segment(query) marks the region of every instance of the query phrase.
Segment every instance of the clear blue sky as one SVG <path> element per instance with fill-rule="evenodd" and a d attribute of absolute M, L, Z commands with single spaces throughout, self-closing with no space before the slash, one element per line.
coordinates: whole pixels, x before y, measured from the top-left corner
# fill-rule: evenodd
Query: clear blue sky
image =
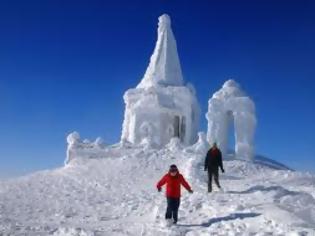
<path fill-rule="evenodd" d="M 315 2 L 310 0 L 282 1 L 261 0 L 253 1 L 218 0 L 192 1 L 173 0 L 155 1 L 90 1 L 33 0 L 25 1 L 5 0 L 0 3 L 0 177 L 14 176 L 38 170 L 61 166 L 65 157 L 66 135 L 73 130 L 79 131 L 82 137 L 92 139 L 101 135 L 108 144 L 119 141 L 124 109 L 122 95 L 127 89 L 135 86 L 143 76 L 156 40 L 157 17 L 165 12 L 171 16 L 173 30 L 176 38 L 185 81 L 195 84 L 202 110 L 200 129 L 206 131 L 205 115 L 209 98 L 229 77 L 237 80 L 256 103 L 258 120 L 256 139 L 257 152 L 300 170 L 315 170 Z"/>

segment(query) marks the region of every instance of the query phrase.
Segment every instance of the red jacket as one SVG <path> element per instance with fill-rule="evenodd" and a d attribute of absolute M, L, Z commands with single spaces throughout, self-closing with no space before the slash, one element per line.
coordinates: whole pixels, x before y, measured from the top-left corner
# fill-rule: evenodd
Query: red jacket
<path fill-rule="evenodd" d="M 165 183 L 166 185 L 166 196 L 169 197 L 176 198 L 180 198 L 181 194 L 181 187 L 179 186 L 183 185 L 188 191 L 191 191 L 191 187 L 190 186 L 187 182 L 182 175 L 183 174 L 178 173 L 174 176 L 171 176 L 168 172 L 167 174 L 163 176 L 163 177 L 157 184 L 157 188 L 160 189 Z"/>

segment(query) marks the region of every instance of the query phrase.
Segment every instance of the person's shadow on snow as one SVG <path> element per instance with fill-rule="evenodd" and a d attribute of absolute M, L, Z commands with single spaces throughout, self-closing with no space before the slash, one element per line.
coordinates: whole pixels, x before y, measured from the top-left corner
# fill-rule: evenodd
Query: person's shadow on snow
<path fill-rule="evenodd" d="M 199 224 L 177 224 L 178 226 L 187 227 L 208 227 L 212 225 L 213 224 L 224 221 L 229 221 L 239 219 L 249 218 L 256 217 L 262 215 L 259 213 L 234 213 L 227 216 L 214 218 L 211 219 L 207 222 L 206 222 Z"/>
<path fill-rule="evenodd" d="M 283 186 L 270 186 L 268 187 L 260 185 L 256 185 L 258 186 L 254 186 L 246 190 L 242 191 L 228 191 L 225 193 L 232 194 L 247 194 L 256 192 L 260 191 L 263 192 L 267 192 L 274 191 L 277 193 L 275 197 L 279 198 L 287 195 L 291 195 L 292 196 L 300 194 L 300 193 L 295 191 L 291 191 L 282 187 Z"/>

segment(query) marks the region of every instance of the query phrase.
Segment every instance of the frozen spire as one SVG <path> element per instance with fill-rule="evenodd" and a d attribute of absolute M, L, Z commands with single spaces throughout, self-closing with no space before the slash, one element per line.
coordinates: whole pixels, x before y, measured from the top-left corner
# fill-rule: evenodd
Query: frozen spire
<path fill-rule="evenodd" d="M 150 63 L 142 80 L 137 87 L 141 88 L 154 86 L 158 84 L 164 86 L 181 86 L 183 83 L 182 73 L 178 55 L 177 50 L 176 42 L 171 28 L 171 22 L 170 18 L 167 14 L 163 14 L 163 15 L 159 17 L 158 32 L 158 37 L 155 48 L 153 54 L 150 59 Z"/>

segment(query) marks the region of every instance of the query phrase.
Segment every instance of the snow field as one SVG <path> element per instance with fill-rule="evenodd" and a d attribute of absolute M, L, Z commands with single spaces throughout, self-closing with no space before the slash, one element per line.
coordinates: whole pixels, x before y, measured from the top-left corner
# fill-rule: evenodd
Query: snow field
<path fill-rule="evenodd" d="M 217 191 L 207 194 L 206 172 L 203 171 L 203 155 L 190 148 L 183 148 L 175 146 L 158 150 L 152 149 L 145 149 L 139 146 L 134 148 L 117 146 L 106 147 L 96 158 L 75 158 L 65 167 L 49 171 L 43 171 L 19 178 L 0 182 L 0 235 L 144 235 L 281 235 L 313 235 L 315 231 L 315 201 L 314 197 L 315 187 L 315 179 L 313 175 L 290 171 L 273 169 L 266 165 L 239 160 L 224 160 L 226 173 L 221 175 L 221 184 L 225 191 Z M 174 162 L 195 191 L 191 195 L 183 188 L 178 225 L 166 228 L 164 217 L 166 202 L 164 194 L 156 191 L 156 183 Z"/>

